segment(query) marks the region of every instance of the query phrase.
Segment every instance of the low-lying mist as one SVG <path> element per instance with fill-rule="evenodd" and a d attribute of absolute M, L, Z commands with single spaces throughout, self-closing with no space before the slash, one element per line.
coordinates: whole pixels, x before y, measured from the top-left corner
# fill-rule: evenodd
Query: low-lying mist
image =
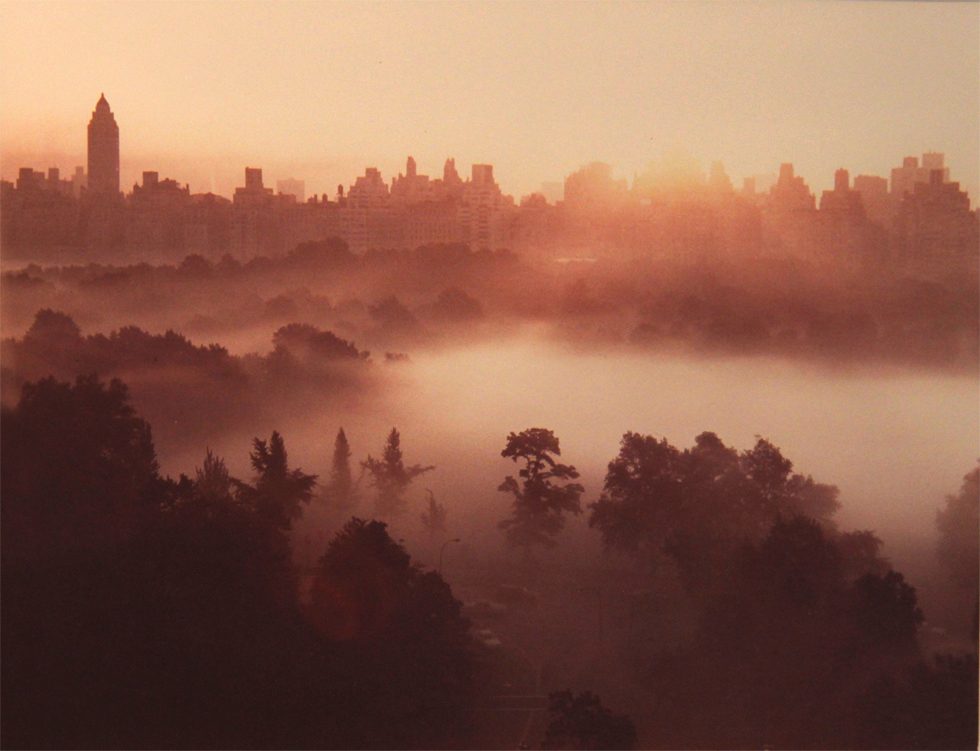
<path fill-rule="evenodd" d="M 590 353 L 552 343 L 530 332 L 492 342 L 412 353 L 410 361 L 380 368 L 385 385 L 355 404 L 312 403 L 253 423 L 251 429 L 214 434 L 208 445 L 226 457 L 233 472 L 248 474 L 247 449 L 250 438 L 279 430 L 285 436 L 292 460 L 309 471 L 327 472 L 336 429 L 344 427 L 356 460 L 381 451 L 388 429 L 397 425 L 407 459 L 437 466 L 413 487 L 411 511 L 399 524 L 407 535 L 416 530 L 427 487 L 449 508 L 450 527 L 496 547 L 501 541 L 494 524 L 507 513 L 508 499 L 495 488 L 513 466 L 499 456 L 507 433 L 530 427 L 548 427 L 560 438 L 563 460 L 579 468 L 589 502 L 599 495 L 608 462 L 616 455 L 622 434 L 629 430 L 664 438 L 685 447 L 702 431 L 714 431 L 729 444 L 748 449 L 759 435 L 773 441 L 794 463 L 794 470 L 840 487 L 842 506 L 836 517 L 844 529 L 874 529 L 885 542 L 885 552 L 900 567 L 911 550 L 927 553 L 935 536 L 935 515 L 945 494 L 952 491 L 979 457 L 980 400 L 971 377 L 870 368 L 853 371 L 813 367 L 782 359 L 659 356 L 618 349 Z M 203 455 L 203 446 L 160 457 L 165 471 L 187 471 Z M 368 497 L 360 513 L 371 512 Z"/>
<path fill-rule="evenodd" d="M 4 466 L 23 491 L 5 509 L 5 549 L 56 558 L 64 544 L 127 542 L 135 565 L 150 559 L 138 534 L 164 534 L 156 551 L 162 570 L 123 587 L 142 603 L 148 582 L 169 592 L 171 574 L 197 594 L 205 617 L 239 630 L 242 619 L 211 603 L 237 600 L 239 581 L 204 585 L 237 554 L 249 577 L 282 570 L 284 579 L 263 579 L 275 613 L 284 599 L 305 627 L 326 628 L 328 654 L 347 655 L 340 619 L 319 612 L 336 576 L 330 556 L 352 572 L 340 550 L 363 536 L 387 549 L 408 579 L 437 584 L 465 654 L 479 655 L 477 721 L 459 747 L 498 748 L 512 738 L 544 733 L 541 712 L 531 711 L 521 728 L 500 724 L 494 701 L 559 690 L 592 691 L 634 719 L 638 735 L 659 748 L 747 746 L 768 735 L 769 706 L 811 714 L 811 705 L 832 700 L 808 729 L 790 714 L 778 721 L 788 747 L 798 738 L 849 738 L 844 745 L 864 747 L 912 733 L 879 713 L 895 704 L 916 729 L 932 713 L 908 710 L 922 695 L 975 703 L 975 537 L 962 533 L 976 513 L 976 475 L 961 481 L 977 460 L 980 408 L 973 370 L 863 359 L 647 346 L 595 335 L 605 320 L 601 313 L 561 319 L 459 317 L 435 329 L 419 303 L 419 317 L 393 298 L 376 304 L 325 305 L 322 319 L 292 309 L 217 325 L 215 340 L 166 323 L 165 313 L 113 330 L 119 311 L 101 312 L 88 292 L 85 323 L 52 309 L 37 311 L 25 334 L 2 341 L 4 423 L 22 435 L 4 443 Z M 97 448 L 107 393 L 122 425 L 150 423 L 161 473 L 146 486 L 163 494 L 146 516 L 92 521 L 92 479 L 101 473 L 59 458 L 89 452 L 90 463 L 133 452 L 133 445 Z M 530 467 L 500 455 L 527 434 L 560 443 L 564 477 L 581 484 L 581 514 L 560 518 L 535 551 L 512 540 L 522 491 L 516 479 L 501 492 L 501 482 Z M 627 446 L 645 446 L 625 501 L 603 487 L 612 460 L 628 462 Z M 778 681 L 810 682 L 835 660 L 829 683 L 776 695 Z M 970 736 L 961 706 L 954 731 L 937 719 L 929 737 Z M 266 636 L 297 658 L 315 647 L 283 639 L 278 626 Z M 347 486 L 337 483 L 337 445 L 350 446 Z M 635 525 L 642 549 L 617 542 L 617 525 Z M 274 563 L 259 565 L 245 542 L 254 532 Z M 233 665 L 263 664 L 269 648 L 250 648 Z M 94 535 L 90 541 L 63 512 L 61 494 Z M 170 606 L 163 600 L 140 617 L 154 629 Z M 23 565 L 15 593 L 33 590 L 35 566 Z M 24 634 L 49 618 L 43 608 L 26 611 Z M 104 391 L 94 378 L 58 385 L 89 373 L 125 381 Z M 49 580 L 74 576 L 73 548 Z M 386 497 L 383 479 L 401 473 L 410 481 Z M 386 596 L 368 586 L 363 607 L 375 610 Z M 301 492 L 280 509 L 277 492 L 295 483 Z M 344 673 L 315 671 L 327 686 L 344 685 Z M 185 655 L 183 621 L 177 620 L 173 654 Z M 101 605 L 95 605 L 92 632 L 105 642 Z M 76 655 L 75 638 L 54 639 L 60 654 Z M 382 705 L 359 703 L 367 729 Z M 396 455 L 394 475 L 368 470 Z M 750 709 L 728 706 L 728 692 L 746 696 Z M 67 490 L 47 494 L 47 480 L 65 477 Z M 185 570 L 171 564 L 185 554 L 202 558 Z M 129 573 L 107 550 L 106 570 Z M 226 523 L 235 534 L 196 536 Z M 397 652 L 413 638 L 383 638 Z M 445 296 L 465 312 L 466 296 Z M 140 438 L 138 456 L 155 455 Z M 98 568 L 79 584 L 105 578 Z M 249 525 L 276 523 L 274 534 Z"/>

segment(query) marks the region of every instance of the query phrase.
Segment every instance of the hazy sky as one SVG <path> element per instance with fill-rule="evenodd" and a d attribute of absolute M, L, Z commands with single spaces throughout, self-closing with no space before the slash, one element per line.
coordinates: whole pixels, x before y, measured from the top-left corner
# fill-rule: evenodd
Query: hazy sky
<path fill-rule="evenodd" d="M 23 164 L 38 168 L 84 164 L 85 126 L 103 90 L 121 127 L 123 185 L 128 188 L 142 169 L 157 169 L 199 191 L 231 192 L 245 165 L 265 167 L 267 185 L 290 175 L 307 181 L 307 193 L 350 183 L 366 164 L 378 166 L 388 180 L 413 153 L 422 172 L 438 176 L 445 157 L 454 156 L 462 173 L 474 162 L 491 162 L 504 190 L 520 196 L 593 160 L 607 161 L 624 177 L 669 151 L 686 150 L 704 163 L 720 158 L 737 184 L 744 175 L 775 172 L 780 161 L 792 161 L 816 191 L 830 186 L 835 168 L 886 176 L 903 156 L 943 150 L 956 178 L 976 197 L 980 183 L 980 5 L 973 3 L 851 2 L 846 3 L 472 2 L 409 3 L 233 2 L 6 2 L 0 3 L 0 148 L 5 178 Z"/>

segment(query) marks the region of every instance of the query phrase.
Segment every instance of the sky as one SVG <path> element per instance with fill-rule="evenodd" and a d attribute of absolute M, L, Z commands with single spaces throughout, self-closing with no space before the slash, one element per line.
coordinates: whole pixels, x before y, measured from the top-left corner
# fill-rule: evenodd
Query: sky
<path fill-rule="evenodd" d="M 793 162 L 815 192 L 832 186 L 834 169 L 885 176 L 907 155 L 945 151 L 952 176 L 968 190 L 975 206 L 980 184 L 980 4 L 892 2 L 504 2 L 212 2 L 29 2 L 0 1 L 0 171 L 9 180 L 20 166 L 59 166 L 66 173 L 85 163 L 85 127 L 103 91 L 121 128 L 122 182 L 127 191 L 143 170 L 156 170 L 200 192 L 232 193 L 247 166 L 263 167 L 267 186 L 289 176 L 305 180 L 308 192 L 330 192 L 376 165 L 389 180 L 413 154 L 422 173 L 437 176 L 450 155 L 465 178 L 472 163 L 492 163 L 503 190 L 519 198 L 593 160 L 609 162 L 617 175 L 628 178 L 668 153 L 687 153 L 707 165 L 721 159 L 737 186 L 745 176 L 776 173 L 780 162 Z"/>

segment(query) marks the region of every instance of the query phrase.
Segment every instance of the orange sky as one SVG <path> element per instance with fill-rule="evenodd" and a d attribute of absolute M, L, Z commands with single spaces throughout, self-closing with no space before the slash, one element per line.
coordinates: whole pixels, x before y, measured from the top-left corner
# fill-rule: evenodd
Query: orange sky
<path fill-rule="evenodd" d="M 19 166 L 70 168 L 85 161 L 85 127 L 100 92 L 105 91 L 121 127 L 123 184 L 128 188 L 142 169 L 156 169 L 199 190 L 231 191 L 246 164 L 265 167 L 267 185 L 290 175 L 307 181 L 307 193 L 350 183 L 370 163 L 390 178 L 413 153 L 423 173 L 439 175 L 444 157 L 455 156 L 462 173 L 473 162 L 492 162 L 503 189 L 519 196 L 598 158 L 626 177 L 669 150 L 686 150 L 705 164 L 720 158 L 738 185 L 744 175 L 775 172 L 780 161 L 793 161 L 814 190 L 831 187 L 834 168 L 884 176 L 904 155 L 939 149 L 975 203 L 980 181 L 980 5 L 973 3 L 852 2 L 848 3 L 468 2 L 464 3 L 178 2 L 7 2 L 0 5 L 0 168 L 9 179 Z"/>

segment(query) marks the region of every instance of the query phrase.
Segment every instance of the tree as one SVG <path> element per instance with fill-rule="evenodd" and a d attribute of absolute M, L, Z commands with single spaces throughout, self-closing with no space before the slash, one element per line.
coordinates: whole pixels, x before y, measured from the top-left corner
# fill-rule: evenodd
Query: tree
<path fill-rule="evenodd" d="M 811 477 L 792 473 L 792 465 L 771 442 L 760 438 L 752 449 L 741 453 L 725 445 L 713 432 L 699 434 L 692 448 L 681 451 L 664 440 L 631 432 L 624 434 L 619 454 L 609 465 L 602 494 L 591 506 L 589 525 L 599 529 L 606 548 L 643 556 L 653 563 L 668 559 L 678 566 L 688 587 L 700 588 L 722 567 L 728 555 L 742 542 L 761 540 L 778 518 L 804 514 L 830 527 L 830 518 L 838 505 L 836 487 L 815 483 Z"/>
<path fill-rule="evenodd" d="M 351 359 L 367 359 L 369 353 L 358 350 L 354 344 L 338 337 L 330 331 L 323 331 L 312 325 L 292 323 L 278 329 L 273 336 L 273 343 L 276 352 L 281 354 L 288 353 L 301 362 L 307 363 L 318 359 L 323 361 Z"/>
<path fill-rule="evenodd" d="M 851 587 L 852 609 L 858 635 L 869 648 L 885 649 L 889 648 L 915 650 L 918 630 L 925 617 L 918 606 L 915 588 L 907 584 L 901 572 L 889 571 L 883 575 L 867 574 L 858 579 Z"/>
<path fill-rule="evenodd" d="M 444 505 L 439 503 L 435 498 L 433 492 L 427 488 L 428 498 L 428 509 L 419 516 L 423 526 L 432 538 L 441 533 L 445 533 L 446 527 L 447 510 Z"/>
<path fill-rule="evenodd" d="M 552 548 L 555 544 L 554 539 L 564 526 L 564 513 L 581 513 L 580 498 L 585 489 L 578 483 L 559 484 L 554 481 L 575 480 L 580 476 L 575 467 L 558 463 L 554 457 L 561 454 L 558 439 L 550 429 L 532 428 L 517 434 L 509 433 L 505 447 L 501 453 L 502 457 L 525 462 L 519 472 L 520 482 L 512 476 L 506 477 L 497 490 L 514 495 L 512 516 L 497 525 L 505 531 L 509 545 L 523 547 L 528 554 L 534 544 Z"/>
<path fill-rule="evenodd" d="M 549 694 L 549 710 L 551 718 L 542 747 L 548 749 L 632 749 L 636 741 L 636 729 L 631 719 L 624 715 L 616 715 L 603 706 L 599 698 L 588 691 L 574 696 L 571 691 L 562 691 Z"/>
<path fill-rule="evenodd" d="M 376 491 L 376 508 L 379 515 L 390 517 L 404 512 L 405 506 L 404 493 L 415 478 L 436 468 L 431 465 L 427 466 L 417 465 L 405 466 L 400 447 L 400 435 L 397 429 L 393 427 L 389 435 L 380 460 L 374 458 L 370 455 L 360 464 L 371 475 L 372 484 Z"/>
<path fill-rule="evenodd" d="M 274 430 L 269 441 L 254 439 L 251 462 L 256 474 L 254 487 L 239 483 L 240 492 L 251 503 L 257 514 L 272 526 L 285 531 L 291 528 L 292 522 L 302 514 L 302 504 L 309 503 L 317 479 L 315 475 L 307 475 L 299 469 L 290 470 L 283 438 Z"/>
<path fill-rule="evenodd" d="M 357 496 L 350 465 L 351 450 L 343 428 L 339 428 L 335 441 L 330 479 L 325 489 L 325 496 L 332 510 L 345 512 L 356 504 Z"/>
<path fill-rule="evenodd" d="M 197 498 L 206 502 L 222 502 L 232 499 L 233 481 L 222 458 L 218 457 L 208 448 L 201 468 L 196 468 L 195 475 L 194 491 Z"/>
<path fill-rule="evenodd" d="M 938 552 L 941 563 L 957 586 L 976 594 L 980 569 L 980 542 L 977 531 L 980 526 L 980 467 L 964 476 L 960 492 L 956 495 L 947 495 L 945 507 L 937 513 L 936 523 L 939 531 Z"/>
<path fill-rule="evenodd" d="M 47 345 L 52 349 L 59 347 L 75 347 L 81 343 L 81 331 L 72 318 L 63 312 L 45 308 L 37 312 L 34 322 L 24 336 L 25 342 Z"/>
<path fill-rule="evenodd" d="M 777 520 L 763 540 L 744 543 L 728 557 L 718 585 L 703 594 L 703 607 L 693 641 L 671 668 L 660 671 L 654 691 L 684 696 L 691 710 L 680 722 L 691 723 L 680 736 L 700 728 L 712 729 L 699 737 L 698 747 L 743 748 L 756 743 L 798 748 L 863 748 L 851 738 L 854 699 L 877 676 L 918 659 L 917 631 L 922 619 L 915 592 L 898 572 L 870 573 L 849 582 L 842 537 L 810 518 L 798 516 Z M 907 739 L 891 748 L 923 748 Z"/>
<path fill-rule="evenodd" d="M 20 401 L 14 409 L 3 409 L 2 459 L 0 463 L 3 490 L 2 521 L 4 556 L 21 555 L 36 557 L 50 550 L 86 548 L 128 538 L 162 502 L 164 485 L 159 475 L 150 427 L 130 406 L 127 386 L 116 379 L 105 385 L 94 376 L 79 376 L 73 385 L 48 378 L 24 385 Z"/>
<path fill-rule="evenodd" d="M 377 746 L 401 748 L 425 745 L 458 730 L 472 692 L 473 653 L 468 621 L 462 614 L 462 606 L 440 575 L 433 571 L 423 571 L 388 533 L 386 523 L 352 518 L 330 543 L 318 566 L 311 597 L 311 616 L 316 628 L 350 655 L 350 683 L 361 692 L 360 703 L 353 711 L 360 713 L 366 726 L 390 734 Z"/>

